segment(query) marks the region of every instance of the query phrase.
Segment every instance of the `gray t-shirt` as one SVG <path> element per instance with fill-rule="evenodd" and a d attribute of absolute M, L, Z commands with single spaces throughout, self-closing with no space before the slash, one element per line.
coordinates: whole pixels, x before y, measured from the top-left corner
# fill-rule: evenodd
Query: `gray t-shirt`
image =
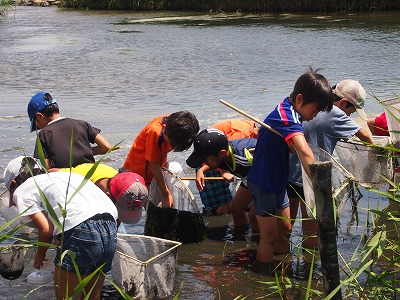
<path fill-rule="evenodd" d="M 330 112 L 321 112 L 312 120 L 308 122 L 303 122 L 302 127 L 303 125 L 304 134 L 307 141 L 310 145 L 310 147 L 315 146 L 321 148 L 331 154 L 332 154 L 338 141 L 342 140 L 346 141 L 353 137 L 362 127 L 357 124 L 339 108 L 335 104 Z M 291 153 L 289 157 L 289 182 L 302 186 L 302 182 L 301 167 L 299 159 L 296 153 Z"/>

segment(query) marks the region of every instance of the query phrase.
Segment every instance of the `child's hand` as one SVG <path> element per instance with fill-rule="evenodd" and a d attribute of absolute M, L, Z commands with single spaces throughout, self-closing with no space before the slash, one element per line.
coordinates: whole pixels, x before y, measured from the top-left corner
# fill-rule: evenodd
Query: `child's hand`
<path fill-rule="evenodd" d="M 203 192 L 202 191 L 205 186 L 205 183 L 204 174 L 201 169 L 199 169 L 196 174 L 196 185 L 199 192 Z"/>
<path fill-rule="evenodd" d="M 232 174 L 228 172 L 225 172 L 221 174 L 224 179 L 229 182 L 233 182 L 235 176 Z"/>
<path fill-rule="evenodd" d="M 163 195 L 162 203 L 162 207 L 165 208 L 172 208 L 174 204 L 174 201 L 172 196 L 170 192 L 168 190 L 168 192 L 164 197 Z"/>

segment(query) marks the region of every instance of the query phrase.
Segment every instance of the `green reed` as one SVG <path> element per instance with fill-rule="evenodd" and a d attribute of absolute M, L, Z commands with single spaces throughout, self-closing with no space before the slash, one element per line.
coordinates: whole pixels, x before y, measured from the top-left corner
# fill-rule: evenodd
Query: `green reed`
<path fill-rule="evenodd" d="M 213 11 L 234 12 L 238 11 L 249 12 L 325 12 L 350 12 L 400 10 L 400 2 L 396 0 L 377 1 L 367 0 L 306 0 L 302 1 L 290 0 L 219 0 L 177 0 L 173 1 L 157 0 L 62 0 L 60 5 L 68 8 L 87 9 L 116 10 L 130 10 L 137 11 L 160 10 L 195 11 Z"/>
<path fill-rule="evenodd" d="M 5 15 L 8 9 L 12 4 L 13 1 L 9 0 L 0 0 L 0 16 L 1 16 Z"/>
<path fill-rule="evenodd" d="M 53 208 L 45 195 L 38 185 L 36 184 L 40 194 L 45 210 L 55 226 L 57 226 L 61 233 L 61 239 L 59 247 L 50 243 L 34 242 L 21 238 L 15 235 L 19 229 L 27 225 L 23 224 L 20 224 L 8 231 L 7 229 L 11 224 L 22 216 L 24 212 L 20 213 L 18 216 L 6 223 L 0 226 L 0 242 L 8 240 L 15 240 L 20 242 L 27 247 L 37 247 L 39 246 L 53 248 L 62 248 L 64 241 L 64 226 L 67 213 L 66 206 L 88 181 L 95 171 L 99 164 L 107 154 L 116 149 L 118 149 L 120 142 L 112 147 L 111 149 L 98 160 L 94 164 L 85 176 L 82 182 L 69 199 L 65 202 L 65 206 L 60 208 L 63 219 L 63 223 L 61 224 Z M 85 295 L 85 299 L 89 299 L 92 289 L 88 292 L 86 291 L 86 287 L 91 280 L 102 273 L 102 265 L 93 272 L 82 278 L 79 271 L 78 267 L 75 262 L 75 253 L 70 250 L 66 250 L 61 255 L 61 264 L 65 255 L 69 254 L 72 258 L 75 271 L 79 278 L 80 282 L 73 292 L 72 299 L 75 299 L 78 295 L 83 293 Z M 39 159 L 44 167 L 46 166 L 44 152 L 37 133 L 37 146 Z M 107 275 L 103 273 L 120 294 L 122 298 L 128 300 L 132 298 L 113 282 Z M 70 165 L 72 162 L 72 143 L 73 135 L 72 133 L 70 145 Z M 10 246 L 0 247 L 0 251 L 6 248 Z M 33 179 L 35 179 L 31 169 L 30 170 Z M 66 191 L 65 198 L 68 195 L 68 191 Z M 65 294 L 69 294 L 67 290 Z"/>

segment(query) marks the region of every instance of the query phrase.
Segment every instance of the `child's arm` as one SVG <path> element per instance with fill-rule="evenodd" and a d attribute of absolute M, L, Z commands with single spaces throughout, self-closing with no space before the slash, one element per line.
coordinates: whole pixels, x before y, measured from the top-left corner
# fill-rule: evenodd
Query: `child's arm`
<path fill-rule="evenodd" d="M 165 208 L 172 208 L 174 203 L 174 201 L 170 191 L 165 183 L 163 173 L 159 162 L 150 162 L 150 166 L 155 180 L 162 194 L 163 199 L 162 200 L 162 207 Z"/>
<path fill-rule="evenodd" d="M 308 144 L 304 136 L 305 135 L 300 134 L 292 137 L 291 140 L 293 143 L 296 150 L 298 156 L 308 176 L 310 176 L 310 169 L 309 164 L 315 162 L 315 159 L 313 153 Z"/>
<path fill-rule="evenodd" d="M 53 232 L 54 226 L 48 218 L 43 212 L 39 212 L 29 216 L 30 217 L 35 226 L 39 230 L 38 237 L 38 242 L 41 242 L 51 244 L 53 237 Z M 43 263 L 46 259 L 46 252 L 49 246 L 38 246 L 38 247 L 33 265 L 36 269 L 40 269 L 42 267 Z"/>
<path fill-rule="evenodd" d="M 361 141 L 368 143 L 373 144 L 373 140 L 371 135 L 366 129 L 362 128 L 355 134 Z"/>
<path fill-rule="evenodd" d="M 199 191 L 200 192 L 202 191 L 205 185 L 204 174 L 204 172 L 211 170 L 211 168 L 206 164 L 205 164 L 201 167 L 200 167 L 196 173 L 196 184 L 197 188 Z"/>
<path fill-rule="evenodd" d="M 95 144 L 96 142 L 97 146 L 92 147 L 93 155 L 99 155 L 104 154 L 111 149 L 112 149 L 112 146 L 102 135 L 98 134 L 95 139 Z M 113 150 L 119 149 L 119 146 L 118 146 Z"/>

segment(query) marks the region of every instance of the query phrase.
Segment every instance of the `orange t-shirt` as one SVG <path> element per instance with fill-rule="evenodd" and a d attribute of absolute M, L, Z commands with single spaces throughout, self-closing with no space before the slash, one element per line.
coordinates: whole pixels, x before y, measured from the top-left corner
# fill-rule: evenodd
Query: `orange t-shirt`
<path fill-rule="evenodd" d="M 254 138 L 256 126 L 254 122 L 242 119 L 229 119 L 217 123 L 211 126 L 212 127 L 218 129 L 224 133 L 227 136 L 228 140 L 238 139 L 245 138 Z"/>
<path fill-rule="evenodd" d="M 167 153 L 174 149 L 164 138 L 162 131 L 162 126 L 164 118 L 165 117 L 161 116 L 155 118 L 145 126 L 135 139 L 133 144 L 123 165 L 123 168 L 127 169 L 140 175 L 145 179 L 146 184 L 150 183 L 153 177 L 149 162 L 159 162 L 161 167 L 165 166 L 167 159 Z"/>

